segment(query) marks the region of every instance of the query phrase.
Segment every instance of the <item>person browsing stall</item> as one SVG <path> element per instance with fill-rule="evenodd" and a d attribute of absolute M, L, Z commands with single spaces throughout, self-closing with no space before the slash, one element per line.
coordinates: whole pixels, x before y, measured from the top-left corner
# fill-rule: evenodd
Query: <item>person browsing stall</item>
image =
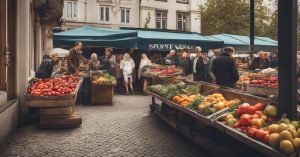
<path fill-rule="evenodd" d="M 213 71 L 216 78 L 216 83 L 221 86 L 229 87 L 233 88 L 235 87 L 235 83 L 239 80 L 239 76 L 237 68 L 234 60 L 232 57 L 235 52 L 234 48 L 232 47 L 225 47 L 224 49 L 223 47 L 222 53 L 214 60 L 213 67 Z"/>
<path fill-rule="evenodd" d="M 201 57 L 199 59 L 199 66 L 198 71 L 199 81 L 210 82 L 211 82 L 211 80 L 209 76 L 209 68 L 210 60 L 208 56 L 208 52 L 207 51 L 203 51 L 201 54 Z"/>
<path fill-rule="evenodd" d="M 179 65 L 179 60 L 176 54 L 176 51 L 174 50 L 170 50 L 169 54 L 164 58 L 164 64 L 169 65 Z"/>
<path fill-rule="evenodd" d="M 99 62 L 98 57 L 96 53 L 94 53 L 91 55 L 91 59 L 89 61 L 89 66 L 90 70 L 98 70 L 100 67 L 100 60 Z"/>
<path fill-rule="evenodd" d="M 50 55 L 45 55 L 44 54 L 43 59 L 40 65 L 35 77 L 38 78 L 51 78 L 52 74 L 54 70 L 54 65 L 55 67 L 56 63 L 59 63 L 58 58 L 57 60 L 58 54 L 55 52 L 51 52 Z"/>
<path fill-rule="evenodd" d="M 120 65 L 120 69 L 122 70 L 125 86 L 127 96 L 129 93 L 128 86 L 128 84 L 130 88 L 132 93 L 133 93 L 133 84 L 132 86 L 133 78 L 133 73 L 135 66 L 135 64 L 133 60 L 128 53 L 125 53 L 122 60 L 121 59 Z"/>
<path fill-rule="evenodd" d="M 68 64 L 68 72 L 73 74 L 74 73 L 78 73 L 80 64 L 81 56 L 82 43 L 80 42 L 76 42 L 74 47 L 72 49 L 71 48 L 69 52 L 67 64 Z"/>
<path fill-rule="evenodd" d="M 202 51 L 201 46 L 200 48 L 199 46 L 195 48 L 196 55 L 197 56 L 193 58 L 193 75 L 194 81 L 199 81 L 200 79 L 200 70 L 199 68 L 201 56 L 201 49 Z"/>
<path fill-rule="evenodd" d="M 142 77 L 143 72 L 143 68 L 146 66 L 151 64 L 151 61 L 150 61 L 145 53 L 144 52 L 141 56 L 141 59 L 138 72 L 138 79 L 142 82 L 143 86 L 143 91 L 145 95 L 146 89 L 147 91 L 148 82 L 146 78 Z"/>

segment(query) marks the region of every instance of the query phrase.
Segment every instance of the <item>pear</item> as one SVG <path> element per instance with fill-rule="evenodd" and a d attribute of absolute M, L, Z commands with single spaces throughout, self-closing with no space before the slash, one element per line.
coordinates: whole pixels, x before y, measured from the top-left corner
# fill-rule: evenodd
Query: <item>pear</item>
<path fill-rule="evenodd" d="M 291 123 L 297 130 L 300 126 L 300 125 L 299 121 L 291 121 Z"/>
<path fill-rule="evenodd" d="M 294 153 L 295 150 L 294 149 L 293 143 L 291 141 L 287 140 L 282 140 L 280 143 L 280 151 L 287 155 L 292 155 L 290 154 Z"/>
<path fill-rule="evenodd" d="M 294 141 L 292 142 L 295 150 L 300 150 L 300 138 L 296 138 L 292 140 Z"/>

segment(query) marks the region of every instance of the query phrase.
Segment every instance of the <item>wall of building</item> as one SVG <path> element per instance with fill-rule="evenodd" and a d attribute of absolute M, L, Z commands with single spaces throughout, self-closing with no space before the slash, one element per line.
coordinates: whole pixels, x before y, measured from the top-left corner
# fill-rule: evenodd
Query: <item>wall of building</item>
<path fill-rule="evenodd" d="M 65 22 L 63 25 L 63 29 L 70 29 L 78 27 L 84 25 L 90 25 L 100 27 L 108 28 L 131 27 L 138 27 L 139 25 L 138 11 L 139 9 L 139 0 L 113 0 L 109 1 L 105 0 L 78 0 L 76 1 L 78 6 L 78 17 L 73 19 L 68 19 L 66 15 L 67 15 L 67 4 L 68 0 L 64 0 L 64 5 L 63 18 Z M 100 6 L 108 6 L 110 9 L 110 21 L 106 22 L 100 22 Z M 130 22 L 129 24 L 125 24 L 121 23 L 121 13 L 120 8 L 126 8 L 130 9 Z"/>

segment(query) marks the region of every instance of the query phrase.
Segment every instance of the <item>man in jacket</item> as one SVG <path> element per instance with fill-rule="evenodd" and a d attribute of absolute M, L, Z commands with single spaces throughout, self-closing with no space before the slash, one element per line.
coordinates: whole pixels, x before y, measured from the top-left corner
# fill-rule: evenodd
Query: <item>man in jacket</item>
<path fill-rule="evenodd" d="M 171 50 L 169 54 L 164 58 L 164 64 L 169 65 L 177 65 L 175 66 L 179 65 L 179 60 L 175 50 Z"/>
<path fill-rule="evenodd" d="M 196 53 L 196 57 L 194 58 L 193 59 L 193 75 L 194 81 L 199 81 L 200 79 L 200 74 L 201 70 L 200 67 L 201 53 L 201 49 L 202 51 L 201 47 L 196 47 L 195 49 Z"/>
<path fill-rule="evenodd" d="M 82 48 L 82 43 L 80 42 L 76 42 L 74 48 L 70 49 L 67 63 L 68 65 L 68 72 L 71 73 L 77 73 L 79 69 L 80 64 L 81 54 L 80 52 Z"/>
<path fill-rule="evenodd" d="M 50 55 L 45 55 L 44 54 L 43 59 L 41 63 L 37 73 L 36 74 L 36 78 L 50 78 L 53 72 L 53 70 L 55 63 L 56 63 L 58 54 L 55 52 L 51 52 Z"/>
<path fill-rule="evenodd" d="M 216 78 L 216 83 L 221 86 L 229 87 L 233 88 L 235 87 L 235 83 L 239 80 L 239 76 L 237 68 L 233 58 L 232 57 L 235 51 L 234 48 L 230 47 L 226 47 L 224 48 L 223 49 L 221 55 L 216 58 L 213 63 L 213 71 Z"/>

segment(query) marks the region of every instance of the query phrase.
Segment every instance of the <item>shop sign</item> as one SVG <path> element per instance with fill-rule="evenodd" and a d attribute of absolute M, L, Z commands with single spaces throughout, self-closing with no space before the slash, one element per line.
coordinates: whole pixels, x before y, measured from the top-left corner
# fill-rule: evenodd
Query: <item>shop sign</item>
<path fill-rule="evenodd" d="M 149 44 L 149 50 L 163 50 L 178 49 L 192 49 L 195 48 L 191 45 L 183 44 Z"/>

